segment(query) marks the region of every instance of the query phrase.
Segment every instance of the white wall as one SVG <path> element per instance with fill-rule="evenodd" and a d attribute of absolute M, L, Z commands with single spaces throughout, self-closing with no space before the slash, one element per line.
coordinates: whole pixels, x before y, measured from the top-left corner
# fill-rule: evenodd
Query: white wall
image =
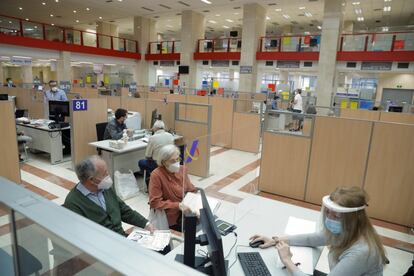
<path fill-rule="evenodd" d="M 401 85 L 403 90 L 404 89 L 414 89 L 414 74 L 400 74 L 382 73 L 384 74 L 379 74 L 378 86 L 377 91 L 377 96 L 376 100 L 379 101 L 381 100 L 383 88 L 397 88 L 397 85 Z"/>

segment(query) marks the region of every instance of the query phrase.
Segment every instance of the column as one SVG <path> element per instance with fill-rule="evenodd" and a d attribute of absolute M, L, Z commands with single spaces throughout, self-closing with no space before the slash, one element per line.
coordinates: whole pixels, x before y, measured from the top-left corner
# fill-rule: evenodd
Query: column
<path fill-rule="evenodd" d="M 353 33 L 354 25 L 354 21 L 352 21 L 346 20 L 348 21 L 344 21 L 343 26 L 343 32 L 348 33 Z"/>
<path fill-rule="evenodd" d="M 321 43 L 318 66 L 318 76 L 316 89 L 317 103 L 318 106 L 329 107 L 332 105 L 333 97 L 335 92 L 336 58 L 340 34 L 341 34 L 343 11 L 342 0 L 332 0 L 330 1 L 325 1 L 324 6 L 324 17 L 322 26 Z"/>
<path fill-rule="evenodd" d="M 141 60 L 138 60 L 134 70 L 135 74 L 134 78 L 138 85 L 150 86 L 154 86 L 156 82 L 155 71 L 156 73 L 156 67 L 152 66 L 152 62 L 147 62 L 145 59 L 145 55 L 149 46 L 149 42 L 157 41 L 156 25 L 156 21 L 152 19 L 136 16 L 134 19 L 134 39 L 138 41 L 139 47 L 139 51 L 141 54 Z"/>
<path fill-rule="evenodd" d="M 3 63 L 0 62 L 0 85 L 3 85 L 5 82 L 4 76 Z"/>
<path fill-rule="evenodd" d="M 60 82 L 67 82 L 67 81 L 71 82 L 71 53 L 66 51 L 61 51 L 59 54 L 59 58 L 56 62 L 57 68 L 56 72 L 56 76 L 58 84 L 60 84 Z"/>
<path fill-rule="evenodd" d="M 265 36 L 266 16 L 266 9 L 260 5 L 255 3 L 250 4 L 245 4 L 243 7 L 243 27 L 242 34 L 243 32 L 240 66 L 247 66 L 251 68 L 251 72 L 247 73 L 247 70 L 240 74 L 240 80 L 239 91 L 244 92 L 256 92 L 260 91 L 260 86 L 261 82 L 257 80 L 258 76 L 258 68 L 256 58 L 256 54 L 260 37 Z"/>
<path fill-rule="evenodd" d="M 32 87 L 33 79 L 32 66 L 31 64 L 29 65 L 23 65 L 20 67 L 21 73 L 21 77 L 23 88 L 30 88 Z"/>
<path fill-rule="evenodd" d="M 100 48 L 111 49 L 111 37 L 107 37 L 110 36 L 118 37 L 119 33 L 119 29 L 117 25 L 104 22 L 99 21 L 101 22 L 97 22 L 97 27 L 96 29 L 98 34 L 108 35 L 108 36 L 99 36 L 99 46 Z M 113 38 L 113 49 L 115 50 L 119 50 L 119 41 L 117 38 Z M 87 45 L 85 41 L 83 43 Z M 123 45 L 121 45 L 121 48 L 123 48 Z"/>
<path fill-rule="evenodd" d="M 182 12 L 181 25 L 181 52 L 180 65 L 189 66 L 189 74 L 180 75 L 180 86 L 183 88 L 194 88 L 201 87 L 201 76 L 197 69 L 197 63 L 193 58 L 195 50 L 199 39 L 204 39 L 205 31 L 205 20 L 204 15 L 194 11 L 186 10 Z"/>

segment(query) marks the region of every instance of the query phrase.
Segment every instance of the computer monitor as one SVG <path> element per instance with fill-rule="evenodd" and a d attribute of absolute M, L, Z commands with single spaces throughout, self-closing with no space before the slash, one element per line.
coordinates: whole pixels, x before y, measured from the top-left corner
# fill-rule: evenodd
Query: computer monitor
<path fill-rule="evenodd" d="M 216 224 L 215 219 L 207 200 L 204 190 L 199 189 L 201 196 L 203 208 L 200 211 L 200 219 L 201 227 L 203 232 L 200 236 L 196 237 L 196 229 L 197 217 L 194 215 L 184 215 L 184 255 L 177 255 L 176 260 L 183 263 L 208 275 L 221 276 L 227 276 L 227 271 L 228 263 L 224 258 L 222 240 Z M 208 257 L 201 257 L 195 256 L 195 244 L 199 244 L 202 246 L 207 245 Z M 210 265 L 206 266 L 207 262 Z"/>
<path fill-rule="evenodd" d="M 70 109 L 69 105 L 70 106 L 68 101 L 49 101 L 49 119 L 58 122 L 64 122 L 65 117 L 71 116 L 70 115 L 69 111 Z"/>
<path fill-rule="evenodd" d="M 388 111 L 391 112 L 401 112 L 399 113 L 403 112 L 403 107 L 401 106 L 389 106 L 389 107 Z"/>
<path fill-rule="evenodd" d="M 8 99 L 8 94 L 0 94 L 0 101 L 7 101 Z"/>
<path fill-rule="evenodd" d="M 158 118 L 157 113 L 157 109 L 155 109 L 152 111 L 151 118 L 151 125 L 150 127 L 152 128 L 155 122 Z"/>

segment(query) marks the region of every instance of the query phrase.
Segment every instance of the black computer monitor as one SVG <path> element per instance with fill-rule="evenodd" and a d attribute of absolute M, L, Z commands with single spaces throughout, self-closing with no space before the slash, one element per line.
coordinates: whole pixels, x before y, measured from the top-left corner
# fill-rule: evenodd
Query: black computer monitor
<path fill-rule="evenodd" d="M 401 106 L 389 106 L 389 107 L 388 111 L 391 112 L 401 112 L 399 113 L 403 112 L 403 107 Z"/>
<path fill-rule="evenodd" d="M 65 117 L 69 117 L 70 116 L 69 109 L 70 111 L 70 106 L 68 101 L 49 101 L 49 119 L 58 122 L 64 122 Z"/>
<path fill-rule="evenodd" d="M 176 260 L 181 262 L 206 274 L 217 276 L 227 276 L 227 271 L 228 263 L 224 258 L 222 240 L 216 224 L 215 219 L 207 200 L 204 190 L 198 189 L 201 195 L 203 208 L 200 211 L 200 219 L 201 227 L 203 232 L 200 236 L 196 237 L 196 229 L 197 217 L 194 215 L 184 215 L 184 255 L 177 255 Z M 201 257 L 195 256 L 195 244 L 199 244 L 202 246 L 207 245 L 208 257 Z"/>
<path fill-rule="evenodd" d="M 7 101 L 8 99 L 8 94 L 0 94 L 0 101 Z"/>

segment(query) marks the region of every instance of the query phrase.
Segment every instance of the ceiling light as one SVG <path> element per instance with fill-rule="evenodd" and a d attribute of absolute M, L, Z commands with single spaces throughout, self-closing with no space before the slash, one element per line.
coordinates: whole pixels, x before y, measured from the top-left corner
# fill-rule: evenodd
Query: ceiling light
<path fill-rule="evenodd" d="M 383 27 L 382 28 L 383 33 L 384 32 L 388 32 L 389 31 L 389 27 L 385 26 Z"/>
<path fill-rule="evenodd" d="M 173 27 L 172 25 L 166 25 L 166 27 L 170 28 L 174 28 Z"/>
<path fill-rule="evenodd" d="M 118 0 L 118 2 L 122 2 L 124 0 Z"/>
<path fill-rule="evenodd" d="M 218 17 L 222 15 L 219 14 L 214 15 Z"/>
<path fill-rule="evenodd" d="M 207 4 L 210 4 L 213 3 L 207 0 L 200 0 L 203 2 Z"/>
<path fill-rule="evenodd" d="M 90 29 L 86 29 L 86 32 L 95 33 L 96 33 L 96 30 Z"/>
<path fill-rule="evenodd" d="M 307 8 L 303 6 L 298 8 L 301 10 L 303 10 Z"/>
<path fill-rule="evenodd" d="M 233 15 L 239 15 L 239 13 L 235 12 L 237 13 L 233 13 Z"/>
<path fill-rule="evenodd" d="M 29 18 L 25 18 L 26 21 L 29 21 Z"/>
<path fill-rule="evenodd" d="M 317 26 L 317 27 L 320 31 L 322 28 L 321 26 Z"/>
<path fill-rule="evenodd" d="M 46 5 L 46 3 L 44 2 L 42 2 L 42 5 Z"/>
<path fill-rule="evenodd" d="M 102 20 L 104 18 L 101 16 L 98 18 Z"/>
<path fill-rule="evenodd" d="M 19 7 L 19 10 L 23 10 L 23 8 L 21 7 Z"/>
<path fill-rule="evenodd" d="M 281 15 L 286 19 L 289 19 L 291 17 L 289 15 L 285 14 Z"/>
<path fill-rule="evenodd" d="M 281 12 L 283 10 L 280 8 L 275 9 L 276 12 Z"/>
<path fill-rule="evenodd" d="M 50 24 L 53 26 L 56 24 L 52 23 Z"/>
<path fill-rule="evenodd" d="M 79 23 L 79 20 L 75 20 L 76 23 Z"/>
<path fill-rule="evenodd" d="M 352 2 L 352 5 L 359 5 L 361 3 L 359 2 Z"/>
<path fill-rule="evenodd" d="M 54 15 L 52 14 L 50 14 L 50 17 L 54 17 Z"/>
<path fill-rule="evenodd" d="M 56 3 L 60 2 L 58 1 L 60 0 L 55 0 Z"/>
<path fill-rule="evenodd" d="M 12 21 L 9 21 L 10 24 L 12 24 Z"/>
<path fill-rule="evenodd" d="M 391 2 L 393 0 L 384 0 L 384 2 Z"/>
<path fill-rule="evenodd" d="M 229 19 L 224 20 L 231 23 L 234 22 L 234 21 L 230 19 Z"/>
<path fill-rule="evenodd" d="M 76 13 L 78 11 L 74 10 L 73 9 L 73 13 Z"/>
<path fill-rule="evenodd" d="M 362 9 L 361 8 L 357 8 L 356 10 L 355 8 L 355 13 L 358 14 L 362 14 Z"/>
<path fill-rule="evenodd" d="M 361 22 L 364 21 L 364 17 L 357 17 L 357 21 Z"/>
<path fill-rule="evenodd" d="M 266 16 L 266 20 L 270 20 L 271 18 L 268 16 Z"/>
<path fill-rule="evenodd" d="M 35 26 L 33 27 L 36 29 L 39 27 Z"/>
<path fill-rule="evenodd" d="M 305 35 L 309 35 L 311 33 L 307 31 L 304 32 Z"/>
<path fill-rule="evenodd" d="M 228 29 L 231 27 L 223 25 L 223 28 Z"/>
<path fill-rule="evenodd" d="M 90 7 L 89 9 L 87 6 L 86 11 L 90 11 Z"/>
<path fill-rule="evenodd" d="M 312 14 L 310 12 L 306 12 L 304 13 L 306 17 L 312 17 Z"/>
<path fill-rule="evenodd" d="M 384 6 L 384 9 L 382 9 L 386 12 L 390 12 L 391 10 L 391 6 Z"/>
<path fill-rule="evenodd" d="M 217 22 L 213 20 L 209 20 L 208 22 L 214 24 L 218 23 Z"/>

